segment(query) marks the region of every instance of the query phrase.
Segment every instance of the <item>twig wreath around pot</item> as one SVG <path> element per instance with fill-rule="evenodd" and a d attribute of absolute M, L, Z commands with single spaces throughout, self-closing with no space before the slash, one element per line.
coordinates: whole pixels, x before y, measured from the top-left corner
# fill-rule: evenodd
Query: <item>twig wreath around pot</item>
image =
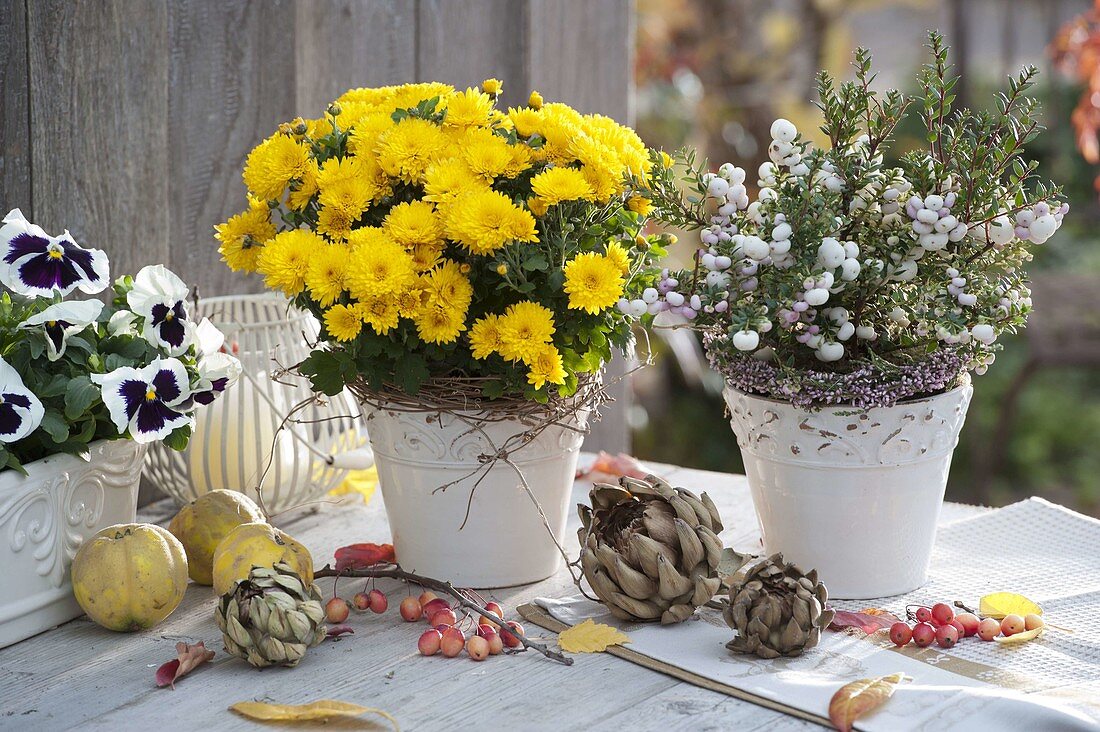
<path fill-rule="evenodd" d="M 460 90 L 438 83 L 351 90 L 330 105 L 322 118 L 286 123 L 248 155 L 243 177 L 249 191 L 249 208 L 217 228 L 223 257 L 231 269 L 262 274 L 268 287 L 284 293 L 323 323 L 318 346 L 295 370 L 310 379 L 316 393 L 333 395 L 348 387 L 364 406 L 398 559 L 408 570 L 447 577 L 461 586 L 500 586 L 539 580 L 555 571 L 564 552 L 560 544 L 577 457 L 590 415 L 604 397 L 600 373 L 614 352 L 632 349 L 631 323 L 647 314 L 645 309 L 618 308 L 658 283 L 656 262 L 669 238 L 641 236 L 651 203 L 633 191 L 627 181 L 647 179 L 657 157 L 649 152 L 633 131 L 599 115 L 584 115 L 532 93 L 525 107 L 497 109 L 500 82 L 490 79 L 479 88 Z"/>
<path fill-rule="evenodd" d="M 756 198 L 751 201 L 746 171 L 727 162 L 713 174 L 683 154 L 689 196 L 681 194 L 673 170 L 657 167 L 656 184 L 647 194 L 675 225 L 701 231 L 693 269 L 668 273 L 641 297 L 651 314 L 673 309 L 702 329 L 710 363 L 727 378 L 726 398 L 769 554 L 778 552 L 802 566 L 815 567 L 836 598 L 867 598 L 909 592 L 924 581 L 950 462 L 972 392 L 968 372 L 983 373 L 994 360 L 998 335 L 1023 327 L 1031 306 L 1024 268 L 1033 247 L 1052 237 L 1068 209 L 1055 186 L 1038 181 L 1023 149 L 1040 132 L 1036 101 L 1026 95 L 1037 73 L 1031 66 L 1012 78 L 991 112 L 952 108 L 955 84 L 942 36 L 931 33 L 931 61 L 919 75 L 920 95 L 911 99 L 894 90 L 876 94 L 868 51 L 856 51 L 854 81 L 839 83 L 823 71 L 818 78 L 822 144 L 815 144 L 784 119 L 771 126 L 770 161 L 759 167 Z M 887 157 L 896 125 L 914 111 L 927 131 L 923 147 Z"/>

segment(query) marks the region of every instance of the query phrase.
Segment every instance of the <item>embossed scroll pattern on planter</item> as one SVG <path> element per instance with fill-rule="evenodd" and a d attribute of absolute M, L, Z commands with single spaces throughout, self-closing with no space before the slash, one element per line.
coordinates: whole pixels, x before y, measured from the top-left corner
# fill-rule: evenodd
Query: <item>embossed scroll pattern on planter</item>
<path fill-rule="evenodd" d="M 11 553 L 16 556 L 28 552 L 38 575 L 47 579 L 52 586 L 59 587 L 67 581 L 69 565 L 82 542 L 103 527 L 101 521 L 109 492 L 126 491 L 126 500 L 132 506 L 146 446 L 128 441 L 103 441 L 93 444 L 88 460 L 68 455 L 52 456 L 47 464 L 28 465 L 29 476 L 24 477 L 14 473 L 0 481 L 0 540 L 6 542 Z"/>
<path fill-rule="evenodd" d="M 763 458 L 782 462 L 829 466 L 873 466 L 902 464 L 947 455 L 953 450 L 972 395 L 972 387 L 968 384 L 948 394 L 958 393 L 954 399 L 933 398 L 901 403 L 890 408 L 879 407 L 863 410 L 847 407 L 827 407 L 815 412 L 799 409 L 789 404 L 732 390 L 727 396 L 731 425 L 741 449 Z"/>

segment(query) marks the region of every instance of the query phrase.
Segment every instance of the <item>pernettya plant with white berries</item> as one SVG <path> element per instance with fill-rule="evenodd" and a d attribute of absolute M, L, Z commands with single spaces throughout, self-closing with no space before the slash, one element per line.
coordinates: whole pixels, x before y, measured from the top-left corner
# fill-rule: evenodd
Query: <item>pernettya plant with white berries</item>
<path fill-rule="evenodd" d="M 759 167 L 756 198 L 752 200 L 745 170 L 727 162 L 713 174 L 687 153 L 680 156 L 691 192 L 685 197 L 677 186 L 675 167 L 660 168 L 650 194 L 670 224 L 700 230 L 701 243 L 692 269 L 668 273 L 642 296 L 650 314 L 671 311 L 702 327 L 710 360 L 738 387 L 810 406 L 827 404 L 882 405 L 951 388 L 969 369 L 981 373 L 993 362 L 999 336 L 1024 325 L 1031 303 L 1023 269 L 1033 246 L 1046 242 L 1058 229 L 1069 206 L 1058 200 L 1059 188 L 1035 179 L 1035 165 L 1021 155 L 1040 130 L 1036 101 L 1026 95 L 1038 72 L 1025 67 L 997 97 L 996 112 L 953 109 L 955 83 L 941 34 L 930 33 L 932 60 L 919 75 L 921 95 L 911 99 L 897 91 L 873 92 L 870 54 L 862 48 L 855 53 L 855 80 L 838 84 L 826 71 L 817 78 L 826 147 L 813 146 L 788 120 L 777 119 L 771 128 L 770 160 Z M 884 165 L 884 153 L 900 120 L 916 108 L 925 125 L 927 146 L 903 155 L 896 168 Z"/>

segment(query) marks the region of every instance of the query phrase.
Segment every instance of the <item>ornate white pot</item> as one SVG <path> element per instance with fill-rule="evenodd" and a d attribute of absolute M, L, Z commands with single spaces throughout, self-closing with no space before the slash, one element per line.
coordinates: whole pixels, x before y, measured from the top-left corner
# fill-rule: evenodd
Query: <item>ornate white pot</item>
<path fill-rule="evenodd" d="M 25 466 L 28 476 L 11 470 L 0 473 L 0 587 L 0 649 L 83 614 L 74 598 L 70 582 L 70 564 L 82 541 L 109 525 L 134 521 L 138 488 L 146 447 L 129 440 L 102 440 L 91 444 L 89 460 L 66 454 L 53 455 Z"/>
<path fill-rule="evenodd" d="M 514 438 L 532 427 L 510 419 L 497 422 L 479 421 L 477 414 L 466 414 L 466 420 L 451 414 L 409 412 L 363 406 L 398 562 L 407 570 L 468 587 L 501 587 L 535 582 L 551 575 L 559 568 L 562 556 L 549 531 L 562 545 L 572 485 L 589 412 L 583 410 L 571 426 L 551 425 L 525 444 L 509 451 L 507 462 L 501 459 L 489 466 L 487 461 Z"/>
<path fill-rule="evenodd" d="M 813 413 L 776 400 L 743 393 L 727 385 L 724 394 L 743 459 L 767 554 L 778 552 L 807 570 L 816 567 L 832 598 L 857 599 L 884 597 L 908 592 L 924 584 L 952 457 L 973 391 L 969 383 L 945 393 L 884 408 L 829 407 Z"/>

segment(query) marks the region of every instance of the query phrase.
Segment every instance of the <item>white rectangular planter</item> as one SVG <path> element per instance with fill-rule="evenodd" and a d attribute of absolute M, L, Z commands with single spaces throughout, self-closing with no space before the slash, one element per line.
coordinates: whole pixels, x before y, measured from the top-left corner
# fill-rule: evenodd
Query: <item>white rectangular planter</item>
<path fill-rule="evenodd" d="M 25 466 L 28 476 L 10 470 L 0 473 L 0 644 L 0 649 L 83 614 L 72 594 L 69 571 L 73 557 L 83 541 L 106 526 L 135 520 L 137 493 L 146 447 L 129 440 L 100 441 L 91 444 L 89 460 L 66 454 L 53 455 Z"/>

